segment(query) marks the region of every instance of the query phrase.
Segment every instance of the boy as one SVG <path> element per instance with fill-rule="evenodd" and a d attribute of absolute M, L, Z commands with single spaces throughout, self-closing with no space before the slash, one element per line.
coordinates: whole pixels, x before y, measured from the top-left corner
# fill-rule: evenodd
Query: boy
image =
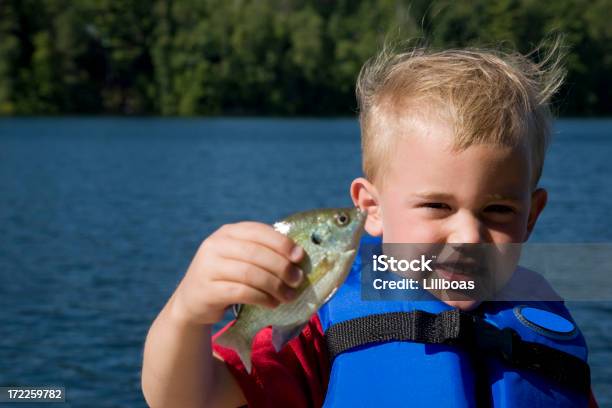
<path fill-rule="evenodd" d="M 371 236 L 383 236 L 384 243 L 519 243 L 527 240 L 547 202 L 546 191 L 537 187 L 550 134 L 549 99 L 561 83 L 562 75 L 556 63 L 547 71 L 519 55 L 473 50 L 435 52 L 420 48 L 409 53 L 395 54 L 385 51 L 362 68 L 357 84 L 365 177 L 354 180 L 350 189 L 354 204 L 368 213 L 365 229 Z M 373 361 L 371 368 L 350 363 L 350 357 L 335 360 L 331 377 L 329 357 L 320 314 L 314 316 L 301 334 L 277 354 L 272 348 L 269 329 L 265 329 L 253 340 L 253 371 L 248 375 L 234 352 L 211 344 L 211 329 L 231 303 L 254 303 L 272 307 L 292 299 L 304 273 L 296 265 L 304 255 L 302 249 L 267 225 L 246 222 L 221 227 L 202 243 L 186 275 L 150 329 L 145 348 L 142 383 L 147 402 L 153 407 L 315 406 L 342 404 L 352 397 L 337 390 L 352 389 L 358 405 L 365 405 L 374 390 L 369 391 L 367 383 L 393 369 Z M 466 381 L 484 366 L 463 364 L 464 355 L 449 349 L 429 351 L 420 344 L 404 342 L 397 347 L 412 347 L 409 361 L 399 349 L 395 362 L 415 382 L 430 367 L 432 376 L 444 372 L 431 364 L 448 355 L 458 361 L 459 378 L 430 377 L 430 383 L 460 383 L 459 388 L 482 390 L 482 381 Z M 478 397 L 473 401 L 448 395 L 454 388 L 430 389 L 432 404 L 468 405 L 497 402 L 493 396 Z M 448 301 L 438 310 L 480 310 L 477 300 Z M 572 396 L 560 395 L 563 402 L 582 404 L 587 400 L 572 401 Z M 394 400 L 416 403 L 407 393 Z M 545 394 L 541 399 L 521 400 L 534 404 L 547 402 Z M 351 376 L 351 382 L 343 388 L 342 376 Z M 339 293 L 331 302 L 343 302 L 346 297 Z M 497 387 L 485 382 L 485 394 Z M 517 371 L 518 379 L 531 376 Z M 398 377 L 384 380 L 393 385 Z"/>

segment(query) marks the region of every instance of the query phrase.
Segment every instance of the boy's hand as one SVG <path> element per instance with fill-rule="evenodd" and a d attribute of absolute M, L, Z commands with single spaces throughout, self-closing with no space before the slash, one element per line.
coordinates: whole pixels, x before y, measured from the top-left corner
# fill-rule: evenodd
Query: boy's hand
<path fill-rule="evenodd" d="M 212 324 L 221 320 L 225 309 L 230 305 L 239 303 L 248 304 L 256 304 L 272 308 L 283 302 L 292 301 L 296 293 L 295 289 L 302 281 L 303 273 L 296 264 L 304 257 L 304 251 L 289 238 L 276 231 L 269 225 L 253 222 L 243 222 L 224 225 L 204 240 L 197 252 L 186 274 L 175 292 L 172 308 L 173 315 L 185 323 L 198 324 Z"/>

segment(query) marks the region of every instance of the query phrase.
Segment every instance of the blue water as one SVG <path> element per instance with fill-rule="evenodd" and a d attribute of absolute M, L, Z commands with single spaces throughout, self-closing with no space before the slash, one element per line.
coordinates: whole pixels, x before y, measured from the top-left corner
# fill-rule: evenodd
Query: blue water
<path fill-rule="evenodd" d="M 65 385 L 70 407 L 145 407 L 139 385 L 142 348 L 148 327 L 180 279 L 200 242 L 221 224 L 247 219 L 270 222 L 296 211 L 317 207 L 350 205 L 347 187 L 360 170 L 358 125 L 352 120 L 206 119 L 0 119 L 0 385 Z M 543 242 L 612 242 L 612 121 L 558 121 L 555 141 L 549 154 L 542 182 L 549 190 L 549 203 L 531 239 Z M 612 303 L 583 302 L 569 305 L 589 343 L 595 393 L 602 406 L 612 403 Z"/>

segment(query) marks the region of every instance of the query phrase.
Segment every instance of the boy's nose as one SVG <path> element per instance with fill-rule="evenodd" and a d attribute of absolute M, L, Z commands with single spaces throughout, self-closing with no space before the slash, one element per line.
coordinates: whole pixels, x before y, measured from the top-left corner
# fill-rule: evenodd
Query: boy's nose
<path fill-rule="evenodd" d="M 468 212 L 454 214 L 455 216 L 451 228 L 451 232 L 447 238 L 447 243 L 483 243 L 490 242 L 490 237 L 486 228 L 482 221 L 472 213 Z"/>

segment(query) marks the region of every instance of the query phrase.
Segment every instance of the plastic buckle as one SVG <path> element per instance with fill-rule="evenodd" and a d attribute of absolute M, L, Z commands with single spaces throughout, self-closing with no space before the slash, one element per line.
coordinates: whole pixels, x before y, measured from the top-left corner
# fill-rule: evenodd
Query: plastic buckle
<path fill-rule="evenodd" d="M 517 332 L 511 328 L 500 329 L 478 318 L 473 318 L 474 330 L 474 334 L 475 342 L 478 348 L 484 351 L 488 351 L 501 356 L 506 362 L 515 363 L 518 356 L 520 338 Z"/>
<path fill-rule="evenodd" d="M 500 349 L 502 356 L 504 360 L 511 363 L 516 363 L 515 359 L 517 358 L 518 344 L 520 338 L 518 334 L 514 329 L 510 328 L 505 328 L 500 331 Z"/>

